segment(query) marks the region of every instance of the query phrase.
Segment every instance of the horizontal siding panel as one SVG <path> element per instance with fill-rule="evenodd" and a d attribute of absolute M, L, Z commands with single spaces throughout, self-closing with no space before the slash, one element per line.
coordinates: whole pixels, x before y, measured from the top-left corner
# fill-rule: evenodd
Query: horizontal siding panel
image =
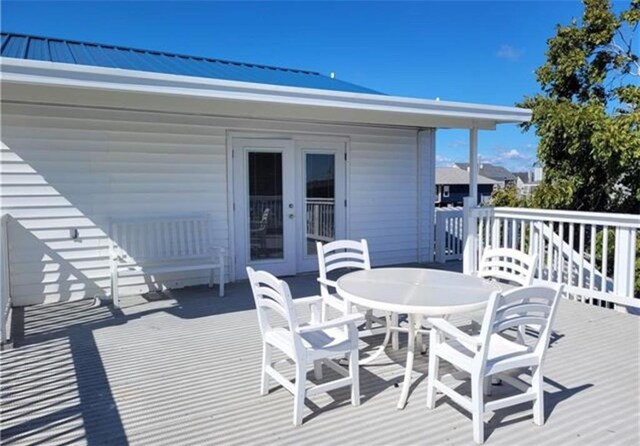
<path fill-rule="evenodd" d="M 311 138 L 324 136 L 348 138 L 350 142 L 348 211 L 351 215 L 349 231 L 355 237 L 370 238 L 374 263 L 385 264 L 416 261 L 417 225 L 416 130 L 282 122 L 109 110 L 94 110 L 7 103 L 3 111 L 3 143 L 0 149 L 0 172 L 2 176 L 2 211 L 12 214 L 10 253 L 12 265 L 12 291 L 15 302 L 20 305 L 76 299 L 109 293 L 108 218 L 131 218 L 154 215 L 163 216 L 185 213 L 208 213 L 213 218 L 213 243 L 228 248 L 234 244 L 229 238 L 227 199 L 227 131 L 259 133 L 267 132 Z M 207 283 L 209 274 L 197 272 L 166 274 L 158 278 L 168 286 L 177 287 Z M 122 295 L 148 291 L 149 277 L 122 278 Z M 72 229 L 78 229 L 79 239 L 71 240 Z"/>

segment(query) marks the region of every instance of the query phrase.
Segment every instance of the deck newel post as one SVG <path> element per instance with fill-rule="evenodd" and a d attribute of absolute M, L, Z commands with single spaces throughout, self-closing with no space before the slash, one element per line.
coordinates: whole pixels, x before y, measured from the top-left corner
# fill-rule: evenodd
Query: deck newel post
<path fill-rule="evenodd" d="M 470 129 L 469 158 L 469 197 L 473 198 L 472 205 L 476 206 L 478 202 L 478 130 L 475 126 Z"/>
<path fill-rule="evenodd" d="M 472 211 L 477 203 L 473 197 L 465 197 L 463 200 L 464 207 L 463 214 L 464 240 L 463 257 L 463 274 L 470 274 L 476 271 L 477 259 L 477 220 Z"/>
<path fill-rule="evenodd" d="M 623 296 L 626 298 L 632 299 L 634 295 L 634 276 L 636 233 L 635 229 L 617 227 L 615 233 L 614 270 L 613 283 L 614 293 L 619 296 Z M 624 312 L 627 307 L 620 305 L 615 305 L 616 310 Z"/>

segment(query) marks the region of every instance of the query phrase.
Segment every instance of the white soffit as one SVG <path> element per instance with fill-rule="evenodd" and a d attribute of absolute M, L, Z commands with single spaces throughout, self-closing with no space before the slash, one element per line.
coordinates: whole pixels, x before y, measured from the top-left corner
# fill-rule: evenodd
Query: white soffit
<path fill-rule="evenodd" d="M 531 111 L 527 109 L 369 94 L 344 92 L 211 79 L 137 71 L 8 58 L 0 58 L 3 100 L 48 103 L 65 103 L 71 105 L 86 105 L 187 112 L 259 118 L 309 120 L 321 122 L 335 122 L 420 127 L 438 127 L 494 129 L 496 124 L 529 122 L 531 118 Z"/>

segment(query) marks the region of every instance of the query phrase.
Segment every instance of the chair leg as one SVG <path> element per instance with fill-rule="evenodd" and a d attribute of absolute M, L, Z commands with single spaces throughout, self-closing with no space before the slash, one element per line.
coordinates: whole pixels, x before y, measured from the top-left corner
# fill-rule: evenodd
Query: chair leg
<path fill-rule="evenodd" d="M 392 340 L 391 338 L 392 344 L 392 350 L 396 350 L 395 351 L 399 350 L 399 333 L 397 330 L 393 330 L 392 335 Z M 399 320 L 398 314 L 396 313 L 392 313 L 391 318 L 392 327 L 398 328 Z"/>
<path fill-rule="evenodd" d="M 322 380 L 323 376 L 322 364 L 322 360 L 317 360 L 315 361 L 314 362 L 314 375 L 315 379 L 320 380 Z"/>
<path fill-rule="evenodd" d="M 436 348 L 436 340 L 438 335 L 436 334 L 434 329 L 432 329 L 429 339 L 429 355 L 428 374 L 427 397 L 427 409 L 434 409 L 437 393 L 435 387 L 435 382 L 438 378 L 439 368 L 439 357 L 435 354 Z"/>
<path fill-rule="evenodd" d="M 483 388 L 483 392 L 484 396 L 491 396 L 492 392 L 492 378 L 488 377 L 484 379 Z"/>
<path fill-rule="evenodd" d="M 484 419 L 483 415 L 484 411 L 484 400 L 483 396 L 484 390 L 483 390 L 485 379 L 480 376 L 472 376 L 471 384 L 472 402 L 472 412 L 473 434 L 474 443 L 480 444 L 484 444 Z"/>
<path fill-rule="evenodd" d="M 224 295 L 224 290 L 225 286 L 224 281 L 224 267 L 221 265 L 219 269 L 219 297 L 223 297 Z"/>
<path fill-rule="evenodd" d="M 535 367 L 532 374 L 532 389 L 536 396 L 533 407 L 533 420 L 536 425 L 543 425 L 545 421 L 544 416 L 544 400 L 543 377 L 542 371 L 541 367 Z"/>
<path fill-rule="evenodd" d="M 326 320 L 327 306 L 326 304 L 323 299 L 323 301 L 321 304 L 321 322 L 325 322 L 327 319 Z"/>
<path fill-rule="evenodd" d="M 263 346 L 262 367 L 261 380 L 260 395 L 267 395 L 269 390 L 269 376 L 266 370 L 267 366 L 271 366 L 272 360 L 272 346 L 265 343 Z"/>
<path fill-rule="evenodd" d="M 294 411 L 293 420 L 294 426 L 301 426 L 303 419 L 304 403 L 306 392 L 306 368 L 304 367 L 304 363 L 298 362 L 296 366 L 295 390 L 294 395 Z"/>
<path fill-rule="evenodd" d="M 365 329 L 368 330 L 372 330 L 373 322 L 373 310 L 367 310 L 365 314 Z"/>
<path fill-rule="evenodd" d="M 352 350 L 349 356 L 349 376 L 351 380 L 351 404 L 354 406 L 359 406 L 360 404 L 359 372 L 359 354 L 357 348 Z"/>

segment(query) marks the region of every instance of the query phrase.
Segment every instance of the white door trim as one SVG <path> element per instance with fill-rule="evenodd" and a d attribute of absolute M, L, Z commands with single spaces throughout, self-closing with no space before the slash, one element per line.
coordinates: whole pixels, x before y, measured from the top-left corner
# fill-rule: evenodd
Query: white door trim
<path fill-rule="evenodd" d="M 349 238 L 351 233 L 350 220 L 350 171 L 349 167 L 351 156 L 351 144 L 350 137 L 345 135 L 332 135 L 307 133 L 291 131 L 284 132 L 274 131 L 256 131 L 226 130 L 227 164 L 227 204 L 229 248 L 229 279 L 232 283 L 237 280 L 236 268 L 238 259 L 235 246 L 236 242 L 236 213 L 233 208 L 236 200 L 235 191 L 234 157 L 233 152 L 234 140 L 241 139 L 286 140 L 292 141 L 294 146 L 301 142 L 314 141 L 314 142 L 343 143 L 345 147 L 346 160 L 344 164 L 344 192 L 347 203 L 344 214 L 344 237 Z"/>

